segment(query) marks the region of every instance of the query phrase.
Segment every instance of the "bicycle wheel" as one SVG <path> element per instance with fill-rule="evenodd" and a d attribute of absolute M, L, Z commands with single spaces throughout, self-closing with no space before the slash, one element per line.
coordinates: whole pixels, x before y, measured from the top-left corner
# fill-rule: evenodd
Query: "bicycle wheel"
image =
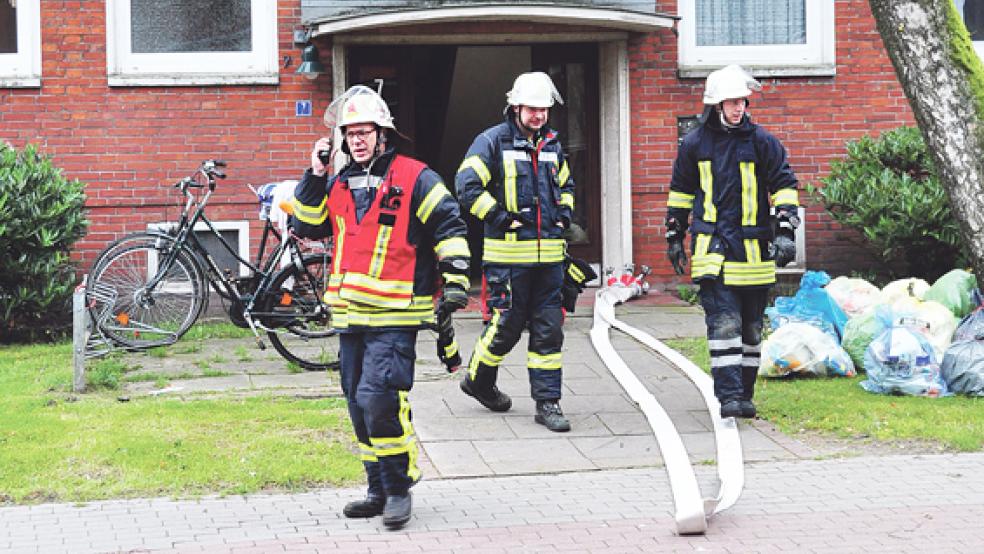
<path fill-rule="evenodd" d="M 112 245 L 97 259 L 86 288 L 87 302 L 94 320 L 103 334 L 111 340 L 128 347 L 141 348 L 171 344 L 187 331 L 197 318 L 204 306 L 206 291 L 201 271 L 193 257 L 186 251 L 174 253 L 174 239 L 153 234 L 138 234 L 122 238 Z M 160 277 L 152 288 L 147 287 L 156 277 Z"/>
<path fill-rule="evenodd" d="M 322 300 L 331 260 L 329 253 L 314 254 L 303 257 L 303 273 L 294 265 L 288 266 L 275 275 L 268 288 L 263 294 L 262 313 L 255 314 L 269 329 L 268 336 L 275 349 L 286 359 L 308 370 L 322 370 L 338 367 L 338 341 L 333 327 L 330 309 Z"/>

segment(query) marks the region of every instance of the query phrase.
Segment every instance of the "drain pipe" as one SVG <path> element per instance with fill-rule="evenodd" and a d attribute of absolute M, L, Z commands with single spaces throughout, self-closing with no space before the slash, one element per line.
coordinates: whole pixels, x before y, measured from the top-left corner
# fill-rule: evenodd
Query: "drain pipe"
<path fill-rule="evenodd" d="M 689 360 L 650 335 L 620 321 L 615 317 L 614 306 L 645 293 L 644 274 L 634 278 L 629 273 L 628 278 L 608 279 L 608 285 L 596 293 L 593 327 L 590 334 L 593 345 L 603 361 L 632 400 L 637 403 L 649 422 L 658 442 L 669 480 L 674 500 L 677 533 L 682 535 L 701 534 L 707 530 L 707 517 L 731 507 L 739 498 L 744 482 L 743 459 L 738 429 L 734 418 L 721 419 L 719 415 L 720 406 L 713 394 L 713 380 Z M 714 498 L 702 498 L 695 474 L 683 442 L 670 417 L 646 387 L 628 367 L 612 346 L 608 331 L 613 327 L 624 332 L 662 356 L 691 380 L 701 393 L 713 424 L 715 435 L 717 464 L 720 487 Z"/>

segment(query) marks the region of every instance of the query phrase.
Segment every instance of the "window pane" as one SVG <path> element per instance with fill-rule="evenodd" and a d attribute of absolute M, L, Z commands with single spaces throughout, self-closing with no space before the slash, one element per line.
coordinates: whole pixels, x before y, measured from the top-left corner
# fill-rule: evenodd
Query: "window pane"
<path fill-rule="evenodd" d="M 165 2 L 158 0 L 131 0 L 131 52 L 137 53 L 214 52 L 248 52 L 252 49 L 250 0 L 172 0 Z"/>
<path fill-rule="evenodd" d="M 964 21 L 973 41 L 984 41 L 984 0 L 955 0 L 955 2 L 958 12 L 962 14 Z"/>
<path fill-rule="evenodd" d="M 806 44 L 806 32 L 805 0 L 696 0 L 696 46 L 758 45 L 779 44 Z"/>
<path fill-rule="evenodd" d="M 17 53 L 17 34 L 16 11 L 9 0 L 0 0 L 0 53 Z"/>

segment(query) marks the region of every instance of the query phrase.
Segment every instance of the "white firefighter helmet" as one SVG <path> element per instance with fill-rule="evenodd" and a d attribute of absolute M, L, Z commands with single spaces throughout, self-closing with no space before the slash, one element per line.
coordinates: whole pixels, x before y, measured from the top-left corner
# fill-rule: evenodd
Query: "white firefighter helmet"
<path fill-rule="evenodd" d="M 761 90 L 761 84 L 740 66 L 736 64 L 732 64 L 712 72 L 707 76 L 703 98 L 703 103 L 707 105 L 716 105 L 725 100 L 739 98 L 747 98 L 752 92 Z"/>
<path fill-rule="evenodd" d="M 348 89 L 343 95 L 331 102 L 324 114 L 324 122 L 329 128 L 340 127 L 361 123 L 373 123 L 384 128 L 395 129 L 390 111 L 386 103 L 378 93 L 370 88 L 363 85 L 357 85 Z"/>
<path fill-rule="evenodd" d="M 551 79 L 546 73 L 540 72 L 521 73 L 515 80 L 512 89 L 506 93 L 507 103 L 511 106 L 518 106 L 523 105 L 538 108 L 551 108 L 555 102 L 564 103 L 562 98 Z"/>

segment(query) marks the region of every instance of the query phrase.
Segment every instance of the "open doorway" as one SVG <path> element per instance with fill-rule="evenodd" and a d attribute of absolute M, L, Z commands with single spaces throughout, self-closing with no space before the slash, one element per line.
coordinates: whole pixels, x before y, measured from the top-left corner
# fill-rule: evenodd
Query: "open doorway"
<path fill-rule="evenodd" d="M 599 264 L 602 260 L 598 83 L 598 49 L 595 43 L 470 46 L 436 45 L 351 46 L 347 52 L 347 85 L 359 83 L 374 87 L 382 80 L 384 97 L 390 105 L 398 130 L 413 140 L 403 151 L 422 160 L 439 173 L 452 190 L 456 171 L 473 139 L 483 130 L 502 121 L 506 92 L 518 74 L 533 70 L 546 72 L 552 77 L 566 103 L 551 110 L 549 125 L 559 132 L 576 185 L 576 206 L 573 225 L 568 237 L 569 249 L 573 255 Z M 475 258 L 473 266 L 480 271 L 482 224 L 469 214 L 469 243 Z"/>

